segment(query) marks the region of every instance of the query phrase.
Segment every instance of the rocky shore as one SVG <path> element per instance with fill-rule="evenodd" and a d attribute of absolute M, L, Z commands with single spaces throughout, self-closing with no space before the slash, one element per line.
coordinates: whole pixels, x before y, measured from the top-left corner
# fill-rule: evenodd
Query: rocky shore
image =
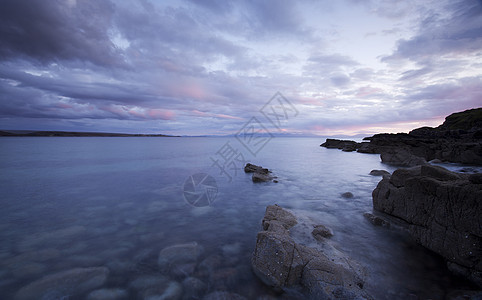
<path fill-rule="evenodd" d="M 299 223 L 299 219 L 291 212 L 276 205 L 269 205 L 266 210 L 262 223 L 263 230 L 258 233 L 256 245 L 252 258 L 252 266 L 255 273 L 263 282 L 277 290 L 283 290 L 287 288 L 299 288 L 309 299 L 368 299 L 372 298 L 364 291 L 364 270 L 354 261 L 330 245 L 329 239 L 333 234 L 330 229 L 321 224 L 311 226 L 311 239 L 320 243 L 319 247 L 315 248 L 296 242 L 290 231 L 296 227 L 308 225 Z"/>
<path fill-rule="evenodd" d="M 452 172 L 438 166 L 424 165 L 405 169 L 398 169 L 391 175 L 385 175 L 373 192 L 373 206 L 375 210 L 396 218 L 404 223 L 412 237 L 420 244 L 444 257 L 447 261 L 449 269 L 456 273 L 465 277 L 482 287 L 482 174 L 464 174 Z"/>
<path fill-rule="evenodd" d="M 371 137 L 365 138 L 363 142 L 359 143 L 353 141 L 345 140 L 327 139 L 325 143 L 321 144 L 322 147 L 340 149 L 344 151 L 356 151 L 362 153 L 380 154 L 382 162 L 404 167 L 408 167 L 425 164 L 428 161 L 436 159 L 445 162 L 451 162 L 478 165 L 482 165 L 482 108 L 478 108 L 448 115 L 443 124 L 435 128 L 427 127 L 418 128 L 408 133 L 388 134 L 377 134 Z"/>
<path fill-rule="evenodd" d="M 428 161 L 450 162 L 482 165 L 482 108 L 451 114 L 442 125 L 435 128 L 423 127 L 406 134 L 377 134 L 360 143 L 348 140 L 328 139 L 320 146 L 350 152 L 380 154 L 382 162 L 402 167 L 391 174 L 384 170 L 371 170 L 370 175 L 383 177 L 372 194 L 374 213 L 364 213 L 365 218 L 374 225 L 389 228 L 393 220 L 397 223 L 396 228 L 405 228 L 416 242 L 443 257 L 452 272 L 468 279 L 482 288 L 482 174 L 467 174 L 452 172 L 439 166 L 431 165 Z M 258 232 L 256 246 L 252 258 L 252 266 L 255 273 L 264 283 L 278 290 L 294 287 L 301 289 L 307 296 L 316 299 L 368 299 L 372 297 L 363 289 L 365 277 L 364 269 L 342 252 L 334 251 L 329 242 L 333 232 L 322 224 L 312 226 L 311 239 L 318 241 L 318 247 L 311 247 L 299 242 L 291 232 L 301 225 L 299 219 L 294 213 L 275 205 L 269 205 L 262 222 L 262 231 Z M 482 296 L 481 291 L 471 291 L 467 297 L 474 299 Z"/>

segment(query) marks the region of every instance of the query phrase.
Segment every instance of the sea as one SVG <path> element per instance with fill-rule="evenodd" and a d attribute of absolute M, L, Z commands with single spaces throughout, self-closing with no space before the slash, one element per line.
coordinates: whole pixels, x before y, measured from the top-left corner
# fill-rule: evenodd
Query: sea
<path fill-rule="evenodd" d="M 373 226 L 362 214 L 372 211 L 372 192 L 382 177 L 369 175 L 371 170 L 382 169 L 393 173 L 394 167 L 381 163 L 379 155 L 348 152 L 320 147 L 325 138 L 268 137 L 254 141 L 232 137 L 2 137 L 0 144 L 0 299 L 14 299 L 22 288 L 39 293 L 47 291 L 43 299 L 96 299 L 112 297 L 132 299 L 201 299 L 211 294 L 241 296 L 247 299 L 303 299 L 299 291 L 279 292 L 265 286 L 252 272 L 251 258 L 266 206 L 276 204 L 308 217 L 314 222 L 331 228 L 334 234 L 329 240 L 336 248 L 361 265 L 365 271 L 365 290 L 376 299 L 443 299 L 455 291 L 474 288 L 470 283 L 450 273 L 441 257 L 414 243 L 403 230 L 395 226 L 389 228 Z M 83 289 L 52 279 L 77 268 L 107 267 L 108 277 L 98 283 L 83 283 Z M 183 265 L 165 269 L 159 265 L 159 256 L 170 249 L 182 249 L 184 245 L 196 245 L 196 257 Z M 242 167 L 248 162 L 270 169 L 277 182 L 254 183 Z M 461 170 L 464 166 L 446 165 L 453 170 Z M 346 192 L 354 194 L 352 198 L 342 197 Z"/>

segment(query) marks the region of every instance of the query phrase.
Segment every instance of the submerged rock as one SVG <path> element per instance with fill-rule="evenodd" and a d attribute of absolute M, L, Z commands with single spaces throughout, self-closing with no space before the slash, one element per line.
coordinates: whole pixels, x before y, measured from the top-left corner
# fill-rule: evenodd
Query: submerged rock
<path fill-rule="evenodd" d="M 463 270 L 458 272 L 482 286 L 482 184 L 472 182 L 466 174 L 455 173 L 438 166 L 426 165 L 407 169 L 398 169 L 390 176 L 385 176 L 379 183 L 373 193 L 373 201 L 374 209 L 396 217 L 406 222 L 410 233 L 420 244 L 441 255 L 451 263 L 452 269 Z"/>
<path fill-rule="evenodd" d="M 204 297 L 203 300 L 247 300 L 246 298 L 238 294 L 224 291 L 217 291 L 209 294 Z"/>
<path fill-rule="evenodd" d="M 97 267 L 93 268 L 78 268 L 46 276 L 20 289 L 16 294 L 15 299 L 66 299 L 73 296 L 78 296 L 101 286 L 104 284 L 109 273 L 108 269 L 104 267 Z"/>
<path fill-rule="evenodd" d="M 197 261 L 203 252 L 203 247 L 196 242 L 191 242 L 184 244 L 179 244 L 167 247 L 160 251 L 158 259 L 158 266 L 163 267 L 170 266 L 178 264 L 184 264 L 193 263 Z"/>
<path fill-rule="evenodd" d="M 87 300 L 117 300 L 128 299 L 128 293 L 126 290 L 122 289 L 98 289 L 100 290 L 95 290 L 88 294 Z"/>
<path fill-rule="evenodd" d="M 297 224 L 296 217 L 288 211 L 276 205 L 267 207 L 263 223 L 263 231 L 258 232 L 256 246 L 252 258 L 252 266 L 255 273 L 264 283 L 278 290 L 288 287 L 302 286 L 314 299 L 353 299 L 366 298 L 367 296 L 363 289 L 363 281 L 355 263 L 345 257 L 339 256 L 329 256 L 324 252 L 296 243 L 290 235 L 289 229 Z M 334 255 L 334 252 L 329 254 Z"/>

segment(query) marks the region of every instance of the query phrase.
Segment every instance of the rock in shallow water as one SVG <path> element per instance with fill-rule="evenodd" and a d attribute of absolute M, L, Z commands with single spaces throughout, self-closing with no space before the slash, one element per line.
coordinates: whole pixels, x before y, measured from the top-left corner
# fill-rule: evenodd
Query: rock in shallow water
<path fill-rule="evenodd" d="M 373 201 L 374 209 L 396 217 L 406 222 L 410 233 L 420 244 L 441 255 L 450 262 L 453 270 L 459 270 L 458 273 L 467 277 L 482 287 L 482 201 L 482 184 L 478 184 L 471 181 L 468 175 L 451 172 L 439 166 L 424 165 L 408 169 L 400 169 L 380 181 L 373 193 Z"/>
<path fill-rule="evenodd" d="M 323 225 L 316 225 L 312 232 L 312 234 L 317 240 L 322 241 L 324 238 L 328 238 L 333 236 L 333 233 L 331 229 Z"/>
<path fill-rule="evenodd" d="M 81 295 L 103 285 L 105 282 L 109 273 L 108 269 L 104 267 L 97 267 L 95 268 L 78 268 L 46 276 L 41 279 L 37 280 L 22 288 L 16 294 L 15 299 L 23 300 L 24 299 L 58 299 Z"/>
<path fill-rule="evenodd" d="M 390 175 L 390 173 L 388 171 L 384 170 L 372 170 L 369 174 L 369 175 L 376 176 Z"/>
<path fill-rule="evenodd" d="M 203 247 L 196 242 L 192 242 L 184 244 L 179 244 L 167 247 L 160 251 L 158 259 L 158 263 L 160 267 L 164 267 L 179 264 L 195 263 L 203 253 Z"/>
<path fill-rule="evenodd" d="M 371 213 L 364 213 L 363 216 L 371 223 L 376 226 L 380 226 L 388 228 L 390 227 L 390 223 L 382 218 L 374 215 Z"/>
<path fill-rule="evenodd" d="M 363 289 L 364 282 L 361 278 L 361 271 L 355 262 L 337 252 L 333 252 L 328 255 L 318 250 L 296 243 L 290 235 L 289 229 L 297 223 L 296 218 L 292 213 L 277 206 L 267 206 L 265 217 L 263 221 L 263 231 L 258 232 L 256 247 L 252 257 L 252 266 L 255 273 L 264 283 L 279 290 L 286 287 L 301 286 L 305 288 L 310 295 L 316 299 L 355 299 L 368 297 Z"/>
<path fill-rule="evenodd" d="M 101 289 L 93 291 L 88 295 L 87 300 L 119 300 L 126 299 L 128 298 L 128 294 L 126 290 L 120 289 Z"/>

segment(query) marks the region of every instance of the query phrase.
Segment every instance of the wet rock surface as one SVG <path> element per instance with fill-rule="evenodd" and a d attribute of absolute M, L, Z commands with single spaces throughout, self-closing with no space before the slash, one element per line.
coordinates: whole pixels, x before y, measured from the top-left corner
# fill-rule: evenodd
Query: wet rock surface
<path fill-rule="evenodd" d="M 297 219 L 292 213 L 276 205 L 269 205 L 266 210 L 265 216 L 262 222 L 263 231 L 258 232 L 256 246 L 252 258 L 252 266 L 255 273 L 264 283 L 278 290 L 290 287 L 302 287 L 308 296 L 317 299 L 359 299 L 370 298 L 363 289 L 364 282 L 361 269 L 357 264 L 341 254 L 328 253 L 295 242 L 288 231 L 297 224 Z"/>
<path fill-rule="evenodd" d="M 269 182 L 276 178 L 276 177 L 272 176 L 270 171 L 266 168 L 249 163 L 248 162 L 244 168 L 245 173 L 253 173 L 252 177 L 252 181 L 256 183 L 257 182 Z M 279 182 L 276 179 L 275 182 Z"/>
<path fill-rule="evenodd" d="M 443 256 L 449 263 L 450 269 L 468 278 L 480 286 L 482 285 L 482 184 L 471 181 L 469 175 L 452 172 L 438 166 L 425 165 L 411 168 L 397 170 L 390 176 L 384 176 L 373 192 L 373 201 L 374 209 L 395 217 L 406 222 L 410 233 L 418 243 Z"/>

